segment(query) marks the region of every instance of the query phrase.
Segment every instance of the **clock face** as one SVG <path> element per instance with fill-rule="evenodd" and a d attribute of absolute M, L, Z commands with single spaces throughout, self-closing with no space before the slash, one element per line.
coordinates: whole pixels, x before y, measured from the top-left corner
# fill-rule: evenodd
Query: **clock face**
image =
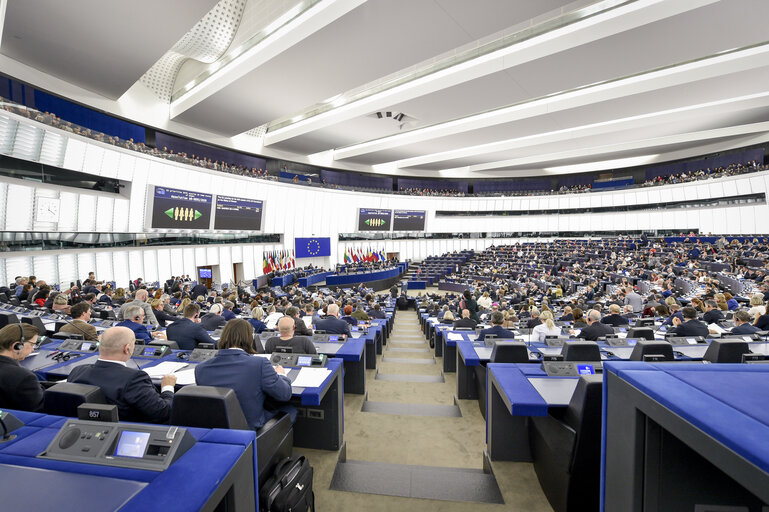
<path fill-rule="evenodd" d="M 36 221 L 43 222 L 58 222 L 60 210 L 60 200 L 58 199 L 42 197 L 38 197 L 36 201 Z"/>

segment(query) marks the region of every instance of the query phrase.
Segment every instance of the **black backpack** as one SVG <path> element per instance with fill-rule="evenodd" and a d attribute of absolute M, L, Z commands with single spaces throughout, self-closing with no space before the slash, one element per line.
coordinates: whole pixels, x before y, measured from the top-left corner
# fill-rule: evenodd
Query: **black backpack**
<path fill-rule="evenodd" d="M 304 456 L 297 456 L 284 459 L 276 465 L 273 475 L 265 482 L 260 490 L 260 509 L 269 512 L 302 512 L 314 509 L 314 494 L 312 489 L 313 475 L 313 469 Z"/>

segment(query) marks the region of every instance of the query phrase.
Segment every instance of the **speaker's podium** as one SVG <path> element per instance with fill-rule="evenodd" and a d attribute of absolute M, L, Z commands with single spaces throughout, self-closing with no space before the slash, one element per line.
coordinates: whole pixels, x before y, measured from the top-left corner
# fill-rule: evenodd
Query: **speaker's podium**
<path fill-rule="evenodd" d="M 707 364 L 606 362 L 604 366 L 603 457 L 601 480 L 602 511 L 677 511 L 722 512 L 729 511 L 764 512 L 769 501 L 769 411 L 765 405 L 769 386 L 769 364 Z"/>
<path fill-rule="evenodd" d="M 7 440 L 0 439 L 0 511 L 138 511 L 161 510 L 165 512 L 199 510 L 255 511 L 258 501 L 254 431 L 189 428 L 164 425 L 98 422 L 18 411 L 6 411 L 23 422 L 23 426 L 16 425 Z"/>

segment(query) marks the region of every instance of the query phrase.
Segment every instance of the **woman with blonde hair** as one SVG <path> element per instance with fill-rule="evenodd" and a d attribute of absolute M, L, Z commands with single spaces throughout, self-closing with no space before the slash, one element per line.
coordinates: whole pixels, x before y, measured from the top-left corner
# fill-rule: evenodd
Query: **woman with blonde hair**
<path fill-rule="evenodd" d="M 754 321 L 758 317 L 766 314 L 766 309 L 763 298 L 763 294 L 758 293 L 751 296 L 750 303 L 751 307 L 748 311 L 748 313 Z"/>
<path fill-rule="evenodd" d="M 477 299 L 478 306 L 483 309 L 486 310 L 490 309 L 492 304 L 492 300 L 488 291 L 485 291 L 481 297 Z"/>
<path fill-rule="evenodd" d="M 455 319 L 453 313 L 450 311 L 445 311 L 445 312 L 441 321 L 442 324 L 453 324 L 453 323 Z"/>
<path fill-rule="evenodd" d="M 718 293 L 714 295 L 714 299 L 716 302 L 720 310 L 724 311 L 728 311 L 728 307 L 726 299 L 724 294 L 722 293 Z"/>
<path fill-rule="evenodd" d="M 540 315 L 540 319 L 542 323 L 534 327 L 531 334 L 531 338 L 532 342 L 544 342 L 547 335 L 548 336 L 559 336 L 561 333 L 561 329 L 555 325 L 553 315 L 550 310 L 545 310 Z"/>

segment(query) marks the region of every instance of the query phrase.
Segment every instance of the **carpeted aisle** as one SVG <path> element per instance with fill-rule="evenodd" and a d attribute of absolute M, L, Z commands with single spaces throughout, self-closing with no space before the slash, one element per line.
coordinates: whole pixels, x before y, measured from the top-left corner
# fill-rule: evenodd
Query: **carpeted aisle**
<path fill-rule="evenodd" d="M 483 472 L 483 451 L 485 447 L 485 424 L 475 401 L 457 401 L 455 373 L 442 375 L 442 360 L 435 358 L 425 339 L 414 310 L 398 312 L 392 333 L 378 362 L 378 370 L 367 370 L 367 396 L 345 395 L 345 450 L 341 452 L 295 449 L 297 453 L 305 454 L 315 468 L 316 508 L 321 511 L 334 510 L 474 511 L 478 510 L 551 511 L 530 463 L 492 463 L 492 474 Z"/>

